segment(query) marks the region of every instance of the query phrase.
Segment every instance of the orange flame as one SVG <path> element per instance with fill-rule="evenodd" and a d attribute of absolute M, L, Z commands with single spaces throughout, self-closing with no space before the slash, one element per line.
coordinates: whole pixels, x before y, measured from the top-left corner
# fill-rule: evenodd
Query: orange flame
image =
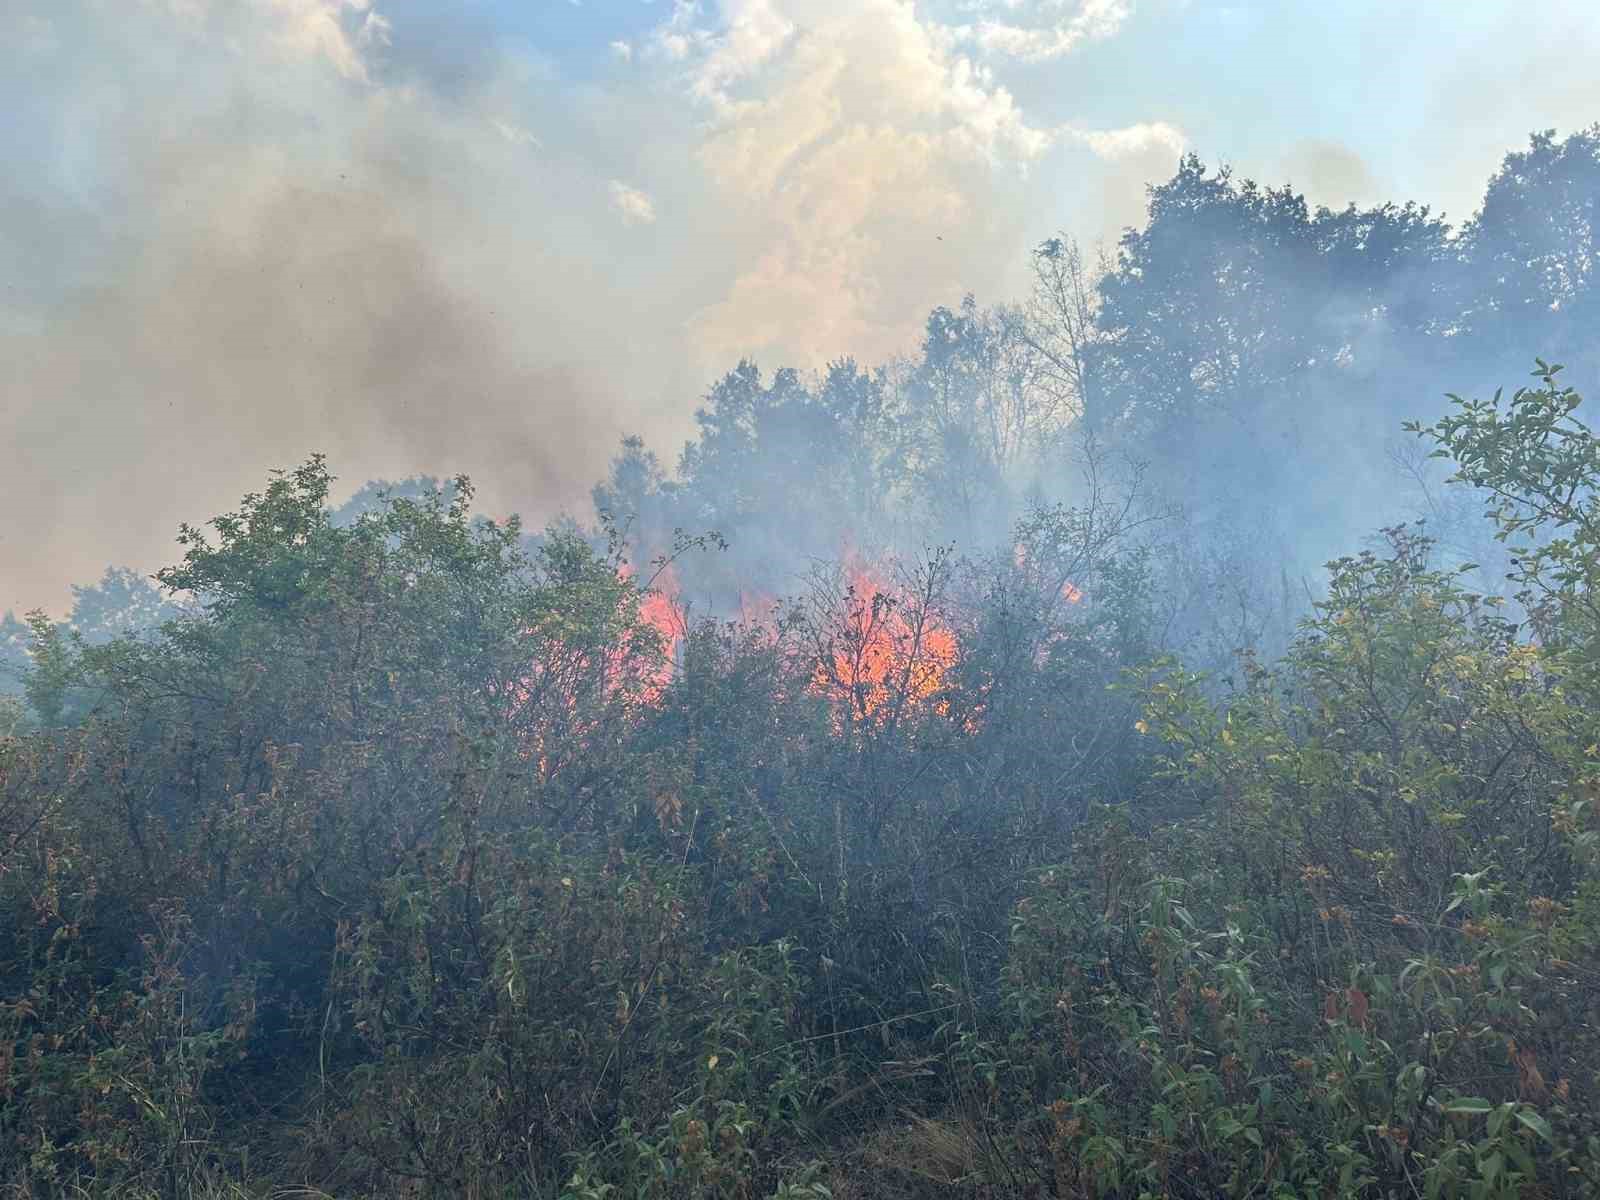
<path fill-rule="evenodd" d="M 671 682 L 687 627 L 687 617 L 677 601 L 678 587 L 670 568 L 663 568 L 639 594 L 638 623 L 659 636 L 663 657 L 655 658 L 656 644 L 645 645 L 631 637 L 602 649 L 598 657 L 580 647 L 566 646 L 558 636 L 546 644 L 546 658 L 529 664 L 526 674 L 505 686 L 504 695 L 511 706 L 533 719 L 520 755 L 536 765 L 540 779 L 548 783 L 580 751 L 597 726 L 581 710 L 580 698 L 600 667 L 599 685 L 606 699 L 631 699 L 650 707 L 659 703 Z M 633 571 L 624 563 L 616 572 L 621 580 L 632 579 Z M 529 705 L 544 705 L 544 715 L 536 717 Z M 627 692 L 630 671 L 635 688 Z"/>
<path fill-rule="evenodd" d="M 776 597 L 763 591 L 746 591 L 741 589 L 738 594 L 738 618 L 741 625 L 748 627 L 770 627 L 774 625 L 779 603 Z"/>
<path fill-rule="evenodd" d="M 843 701 L 853 721 L 882 720 L 906 707 L 932 703 L 936 712 L 947 712 L 949 703 L 942 697 L 948 674 L 958 660 L 959 643 L 955 633 L 930 613 L 916 611 L 907 596 L 884 585 L 871 570 L 856 560 L 846 563 L 845 612 L 840 626 L 822 649 L 810 686 L 816 694 L 831 695 Z"/>
<path fill-rule="evenodd" d="M 672 679 L 674 665 L 679 659 L 688 628 L 686 615 L 679 602 L 680 588 L 673 568 L 669 564 L 661 566 L 640 596 L 639 615 L 641 622 L 660 636 L 666 655 L 665 661 L 650 674 L 643 696 L 646 703 L 653 704 L 659 701 Z M 618 569 L 619 576 L 625 580 L 633 577 L 632 568 L 624 562 Z M 619 661 L 625 652 L 619 648 L 613 655 Z"/>
<path fill-rule="evenodd" d="M 1085 598 L 1082 590 L 1069 580 L 1063 580 L 1058 589 L 1060 597 L 1069 604 L 1078 604 Z M 1030 569 L 1030 556 L 1028 548 L 1024 543 L 1019 541 L 1013 545 L 1013 564 L 1020 573 Z"/>

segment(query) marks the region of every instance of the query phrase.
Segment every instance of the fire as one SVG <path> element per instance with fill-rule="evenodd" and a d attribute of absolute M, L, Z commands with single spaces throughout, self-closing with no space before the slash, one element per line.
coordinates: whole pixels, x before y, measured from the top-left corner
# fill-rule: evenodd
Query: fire
<path fill-rule="evenodd" d="M 505 686 L 504 695 L 513 712 L 532 720 L 520 755 L 535 764 L 540 778 L 547 782 L 558 773 L 574 749 L 581 746 L 597 727 L 584 699 L 596 684 L 605 699 L 632 698 L 650 707 L 659 703 L 671 682 L 687 627 L 686 614 L 677 601 L 678 585 L 670 567 L 663 567 L 638 594 L 637 622 L 660 638 L 642 641 L 630 636 L 594 652 L 568 643 L 558 636 L 546 640 L 539 658 L 530 664 L 525 674 Z M 632 579 L 633 571 L 624 563 L 616 571 L 621 581 Z M 524 631 L 531 637 L 538 637 L 537 630 Z"/>
<path fill-rule="evenodd" d="M 828 702 L 836 730 L 882 730 L 918 713 L 943 717 L 970 734 L 980 729 L 988 708 L 988 686 L 977 676 L 955 687 L 963 645 L 951 618 L 916 585 L 902 585 L 847 551 L 843 561 L 843 595 L 814 594 L 810 606 L 798 601 L 785 617 L 773 595 L 741 589 L 737 594 L 737 623 L 747 634 L 772 637 L 772 647 L 798 671 L 805 691 Z M 612 716 L 635 721 L 663 705 L 682 665 L 690 630 L 689 611 L 673 566 L 658 563 L 653 574 L 640 578 L 625 562 L 616 567 L 622 602 L 635 618 L 619 639 L 600 644 L 568 644 L 557 629 L 526 631 L 541 649 L 523 676 L 507 684 L 505 698 L 524 731 L 520 753 L 543 782 L 556 780 Z M 1012 559 L 1022 584 L 1061 605 L 1082 603 L 1084 591 L 1057 571 L 1047 571 L 1019 544 Z M 1061 633 L 1054 630 L 1034 649 L 1041 663 Z M 787 637 L 797 629 L 805 631 L 804 658 L 787 657 L 802 647 Z"/>
<path fill-rule="evenodd" d="M 919 708 L 958 719 L 970 731 L 984 708 L 982 688 L 961 699 L 952 689 L 952 675 L 960 659 L 961 641 L 946 617 L 851 553 L 844 558 L 844 594 L 818 615 L 806 690 L 834 702 L 839 724 L 882 724 Z M 603 694 L 622 699 L 625 688 L 632 704 L 656 708 L 664 699 L 682 661 L 690 621 L 672 565 L 661 565 L 645 584 L 625 562 L 617 568 L 618 579 L 638 584 L 636 634 L 602 651 L 598 661 L 587 651 L 540 668 L 514 686 L 515 704 L 526 704 L 539 689 L 562 697 L 568 714 L 577 717 L 579 678 L 600 665 Z M 738 596 L 739 623 L 747 629 L 758 628 L 780 635 L 779 602 L 767 593 L 741 591 Z M 1085 595 L 1074 583 L 1041 581 L 1023 546 L 1015 547 L 1015 565 L 1069 604 L 1081 603 Z M 547 754 L 543 735 L 529 749 L 544 776 L 558 770 L 555 751 Z M 588 734 L 581 719 L 571 725 L 565 726 L 555 744 Z M 636 636 L 645 630 L 654 635 L 642 642 Z"/>
<path fill-rule="evenodd" d="M 1043 573 L 1040 568 L 1035 567 L 1035 562 L 1024 542 L 1019 541 L 1013 545 L 1013 564 L 1018 572 L 1029 572 L 1031 567 L 1035 575 Z M 1085 598 L 1082 590 L 1069 580 L 1063 580 L 1057 590 L 1060 598 L 1069 604 L 1078 604 Z"/>
<path fill-rule="evenodd" d="M 742 589 L 738 592 L 737 605 L 740 624 L 746 627 L 772 627 L 780 602 L 774 595 L 761 591 L 746 591 Z"/>
<path fill-rule="evenodd" d="M 821 648 L 810 686 L 816 694 L 831 695 L 843 700 L 853 721 L 881 720 L 897 715 L 903 707 L 932 703 L 936 711 L 946 712 L 949 704 L 943 697 L 948 675 L 958 660 L 959 643 L 955 633 L 904 593 L 886 586 L 864 563 L 847 562 L 843 617 Z"/>
<path fill-rule="evenodd" d="M 671 682 L 674 666 L 680 658 L 682 644 L 688 633 L 687 617 L 679 602 L 680 588 L 674 571 L 670 564 L 661 567 L 641 592 L 638 612 L 641 623 L 659 635 L 666 659 L 649 674 L 643 697 L 647 703 L 656 704 Z M 625 563 L 618 568 L 619 575 L 624 581 L 633 577 L 632 569 Z M 613 664 L 619 664 L 626 655 L 626 649 L 619 648 L 612 653 Z"/>
<path fill-rule="evenodd" d="M 645 590 L 641 593 L 639 615 L 642 622 L 660 634 L 667 648 L 672 651 L 687 634 L 687 622 L 678 600 L 680 589 L 675 574 L 670 565 L 661 568 Z M 625 563 L 618 572 L 623 579 L 631 578 L 631 570 Z"/>

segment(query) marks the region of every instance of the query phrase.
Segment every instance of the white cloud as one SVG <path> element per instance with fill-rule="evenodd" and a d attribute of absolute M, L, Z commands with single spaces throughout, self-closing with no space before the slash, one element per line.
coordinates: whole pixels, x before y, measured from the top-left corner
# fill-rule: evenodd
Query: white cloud
<path fill-rule="evenodd" d="M 964 5 L 964 9 L 982 14 L 998 10 L 1004 17 L 981 16 L 976 21 L 948 26 L 949 35 L 958 42 L 972 44 L 982 52 L 1030 62 L 1041 62 L 1062 58 L 1088 43 L 1113 37 L 1133 14 L 1133 0 L 988 0 Z"/>
<path fill-rule="evenodd" d="M 267 7 L 278 17 L 277 42 L 290 50 L 309 57 L 318 56 L 325 58 L 347 79 L 366 82 L 370 79 L 366 52 L 389 42 L 390 22 L 373 5 L 371 0 L 266 0 Z"/>
<path fill-rule="evenodd" d="M 654 55 L 670 62 L 682 61 L 688 57 L 697 44 L 703 46 L 708 36 L 704 30 L 697 28 L 696 22 L 700 16 L 700 7 L 696 0 L 673 0 L 673 12 L 652 33 L 649 46 Z"/>
<path fill-rule="evenodd" d="M 1121 160 L 1155 151 L 1165 152 L 1174 157 L 1183 153 L 1187 146 L 1187 139 L 1182 130 L 1167 122 L 1143 122 L 1119 128 L 1103 130 L 1089 130 L 1073 127 L 1064 127 L 1057 132 L 1064 138 L 1085 146 L 1098 157 L 1108 160 Z"/>
<path fill-rule="evenodd" d="M 700 9 L 680 2 L 655 36 L 671 40 L 673 56 L 690 60 L 687 78 L 691 95 L 711 104 L 715 116 L 735 125 L 762 111 L 782 108 L 803 96 L 808 104 L 820 104 L 838 119 L 879 121 L 920 131 L 930 123 L 966 139 L 973 147 L 1029 158 L 1040 154 L 1049 136 L 1030 127 L 1008 91 L 988 68 L 955 51 L 958 38 L 952 28 L 920 15 L 913 0 L 723 0 L 723 23 L 715 27 L 694 24 Z"/>
<path fill-rule="evenodd" d="M 655 205 L 650 196 L 642 191 L 617 180 L 610 180 L 608 187 L 611 206 L 626 225 L 653 224 L 656 220 Z"/>
<path fill-rule="evenodd" d="M 708 358 L 753 353 L 815 362 L 846 351 L 870 360 L 911 345 L 931 303 L 957 298 L 968 287 L 996 296 L 1010 280 L 1030 235 L 1016 215 L 1023 194 L 1016 181 L 1047 154 L 1058 135 L 1032 122 L 991 66 L 964 52 L 958 35 L 911 0 L 724 0 L 714 21 L 696 6 L 680 3 L 656 31 L 652 43 L 708 120 L 696 158 L 749 246 L 725 295 L 698 312 L 695 331 Z"/>
<path fill-rule="evenodd" d="M 623 40 L 613 40 L 607 45 L 610 51 L 619 61 L 627 62 L 632 60 L 634 52 L 632 44 Z"/>
<path fill-rule="evenodd" d="M 704 39 L 709 49 L 693 76 L 693 91 L 698 98 L 726 104 L 726 88 L 747 78 L 776 55 L 796 31 L 796 24 L 783 13 L 781 0 L 731 0 L 723 6 L 727 16 L 725 28 L 719 34 Z"/>
<path fill-rule="evenodd" d="M 241 38 L 243 44 L 264 44 L 292 58 L 319 59 L 331 64 L 346 80 L 371 82 L 369 56 L 374 49 L 390 44 L 391 20 L 377 9 L 373 0 L 143 0 L 140 7 L 170 17 L 192 34 L 204 35 L 211 26 L 226 25 L 232 37 Z"/>

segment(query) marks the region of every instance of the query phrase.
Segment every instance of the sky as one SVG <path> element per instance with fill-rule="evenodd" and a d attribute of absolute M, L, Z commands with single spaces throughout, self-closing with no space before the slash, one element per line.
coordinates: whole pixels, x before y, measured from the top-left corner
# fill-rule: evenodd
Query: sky
<path fill-rule="evenodd" d="M 1030 247 L 1059 231 L 1107 244 L 1141 217 L 1145 186 L 1168 177 L 1185 150 L 1330 205 L 1418 200 L 1458 221 L 1470 216 L 1499 159 L 1537 129 L 1571 130 L 1600 120 L 1600 29 L 1585 0 L 1409 0 L 698 0 L 0 0 L 0 407 L 0 608 L 66 610 L 70 583 L 92 583 L 109 563 L 148 571 L 176 560 L 176 527 L 227 510 L 275 469 L 324 451 L 348 492 L 370 478 L 469 472 L 490 513 L 581 514 L 621 435 L 637 431 L 670 463 L 710 382 L 742 359 L 812 368 L 848 354 L 870 364 L 913 349 L 929 308 L 973 293 L 985 304 L 1021 296 Z"/>

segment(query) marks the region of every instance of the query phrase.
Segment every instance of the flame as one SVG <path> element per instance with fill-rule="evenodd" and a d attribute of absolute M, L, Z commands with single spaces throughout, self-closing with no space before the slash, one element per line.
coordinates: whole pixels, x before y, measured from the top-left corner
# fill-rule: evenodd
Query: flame
<path fill-rule="evenodd" d="M 518 754 L 534 766 L 541 781 L 549 783 L 582 749 L 598 727 L 580 700 L 597 683 L 606 700 L 621 700 L 647 706 L 658 705 L 672 680 L 688 625 L 686 613 L 678 601 L 678 583 L 670 567 L 663 567 L 638 594 L 637 624 L 633 635 L 601 650 L 598 656 L 583 648 L 568 645 L 558 636 L 547 641 L 541 659 L 529 663 L 525 673 L 500 689 L 514 716 L 531 720 Z M 639 625 L 659 636 L 659 642 L 637 640 Z M 632 580 L 634 571 L 624 563 L 616 569 L 619 580 Z"/>
<path fill-rule="evenodd" d="M 658 703 L 671 681 L 675 665 L 681 660 L 682 646 L 688 632 L 687 616 L 679 600 L 681 592 L 675 572 L 670 564 L 664 564 L 641 591 L 638 614 L 642 624 L 659 635 L 665 654 L 664 662 L 650 672 L 642 696 L 646 704 Z M 619 577 L 625 580 L 633 577 L 632 568 L 624 562 L 618 569 Z M 612 653 L 613 663 L 619 664 L 628 651 L 620 647 Z"/>
<path fill-rule="evenodd" d="M 669 564 L 661 568 L 641 594 L 639 615 L 642 622 L 659 633 L 669 650 L 676 650 L 677 644 L 687 635 L 687 621 L 679 601 L 681 591 L 675 572 Z M 632 577 L 632 570 L 626 563 L 619 568 L 619 576 L 625 580 Z"/>
<path fill-rule="evenodd" d="M 1028 546 L 1019 540 L 1013 544 L 1013 564 L 1018 572 L 1028 572 L 1032 561 Z M 1079 604 L 1084 598 L 1084 592 L 1070 580 L 1063 580 L 1057 589 L 1060 598 L 1069 604 Z M 1038 572 L 1042 573 L 1042 565 Z"/>
<path fill-rule="evenodd" d="M 776 616 L 780 603 L 776 596 L 762 591 L 740 589 L 737 604 L 740 624 L 747 628 L 759 627 L 770 628 L 776 624 Z"/>
<path fill-rule="evenodd" d="M 977 729 L 986 706 L 982 687 L 963 696 L 952 685 L 961 650 L 960 637 L 947 619 L 918 601 L 918 597 L 849 551 L 843 561 L 845 590 L 815 645 L 806 690 L 833 703 L 837 727 L 883 725 L 917 709 L 949 717 L 971 733 Z M 663 566 L 644 585 L 625 562 L 617 567 L 618 579 L 638 583 L 637 628 L 654 634 L 647 646 L 631 638 L 603 651 L 598 664 L 585 652 L 558 670 L 572 673 L 573 682 L 586 670 L 604 664 L 604 693 L 645 709 L 661 705 L 682 661 L 690 625 L 679 582 L 671 565 Z M 524 752 L 546 780 L 561 772 L 571 749 L 592 733 L 578 713 L 578 692 L 561 695 L 567 715 L 533 737 Z M 740 623 L 747 629 L 779 630 L 778 600 L 767 593 L 740 590 L 737 604 Z M 1069 605 L 1083 602 L 1084 593 L 1070 580 L 1056 584 L 1039 578 L 1023 546 L 1015 546 L 1014 565 Z M 519 703 L 529 700 L 537 675 L 530 673 L 517 689 Z M 654 658 L 657 643 L 665 654 Z"/>
<path fill-rule="evenodd" d="M 948 712 L 948 701 L 944 696 L 948 674 L 958 660 L 959 643 L 955 633 L 930 613 L 917 611 L 905 592 L 888 587 L 867 565 L 847 558 L 844 612 L 840 624 L 822 648 L 811 682 L 813 692 L 841 699 L 853 721 L 878 721 L 899 712 L 901 707 L 930 704 L 940 713 Z"/>

